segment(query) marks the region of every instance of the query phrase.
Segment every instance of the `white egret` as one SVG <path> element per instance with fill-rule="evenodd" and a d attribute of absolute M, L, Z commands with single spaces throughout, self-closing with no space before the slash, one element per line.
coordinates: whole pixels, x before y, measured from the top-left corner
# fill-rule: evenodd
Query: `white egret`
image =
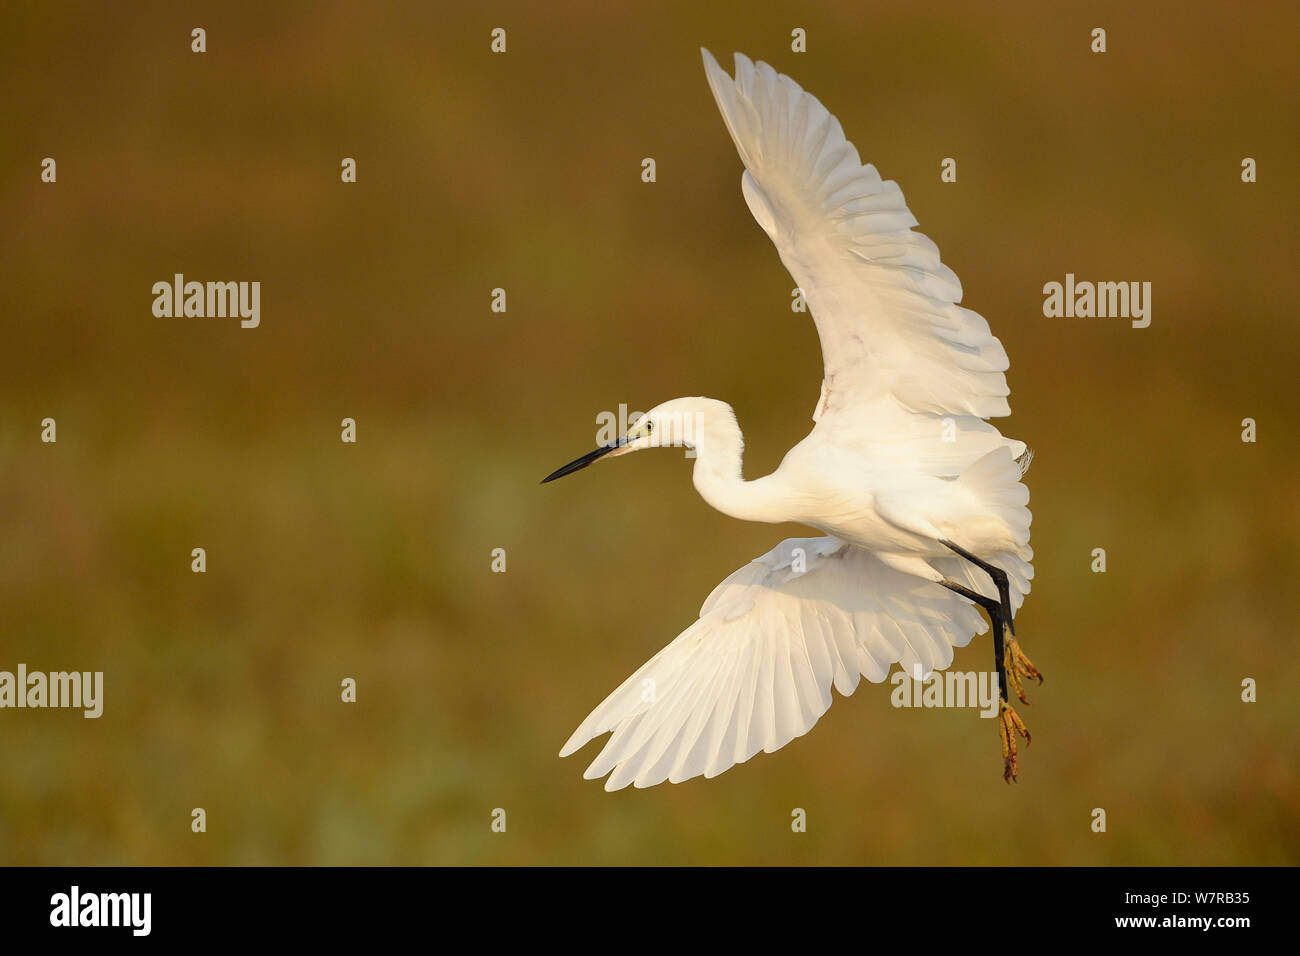
<path fill-rule="evenodd" d="M 1023 442 L 1003 437 L 986 419 L 1009 415 L 1006 353 L 981 316 L 958 305 L 962 288 L 931 240 L 918 233 L 899 187 L 862 162 L 833 115 L 788 77 L 736 53 L 734 80 L 705 49 L 704 67 L 717 104 L 743 162 L 742 195 L 804 295 L 822 343 L 824 376 L 811 433 L 788 452 L 775 473 L 753 480 L 742 479 L 742 435 L 730 405 L 708 398 L 681 398 L 656 406 L 628 429 L 626 435 L 552 473 L 548 482 L 601 460 L 656 446 L 684 444 L 694 449 L 693 484 L 707 503 L 729 516 L 749 521 L 803 523 L 827 536 L 787 540 L 722 581 L 704 603 L 698 620 L 639 669 L 590 714 L 560 751 L 564 757 L 605 732 L 612 735 L 584 775 L 613 789 L 716 775 L 762 751 L 771 752 L 807 732 L 832 703 L 831 686 L 847 697 L 862 677 L 883 682 L 894 663 L 922 678 L 951 664 L 954 651 L 988 629 L 975 605 L 990 614 L 1000 692 L 999 726 L 1005 780 L 1017 777 L 1016 736 L 1030 734 L 1008 700 L 1008 686 L 1024 701 L 1021 677 L 1041 677 L 1016 643 L 1013 621 L 1032 579 L 1028 492 L 1021 479 L 1031 457 Z"/>

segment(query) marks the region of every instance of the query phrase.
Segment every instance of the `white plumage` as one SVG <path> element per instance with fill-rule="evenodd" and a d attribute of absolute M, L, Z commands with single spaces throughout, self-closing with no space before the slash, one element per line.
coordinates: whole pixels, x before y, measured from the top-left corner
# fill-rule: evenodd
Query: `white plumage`
<path fill-rule="evenodd" d="M 893 664 L 926 674 L 950 665 L 954 650 L 988 629 L 973 603 L 938 582 L 957 583 L 988 597 L 998 594 L 991 577 L 943 543 L 953 541 L 1008 573 L 1011 609 L 1019 609 L 1032 577 L 1025 444 L 1002 436 L 986 419 L 1009 414 L 1006 353 L 981 316 L 958 305 L 962 287 L 933 242 L 918 232 L 898 186 L 863 163 L 833 115 L 789 78 L 737 54 L 734 80 L 703 50 L 708 81 L 745 167 L 741 193 L 809 303 L 822 345 L 825 373 L 812 431 L 769 476 L 748 482 L 741 477 L 742 436 L 729 405 L 708 398 L 677 399 L 654 408 L 617 443 L 578 460 L 547 479 L 559 477 L 594 461 L 662 444 L 685 443 L 695 448 L 694 485 L 709 504 L 741 520 L 803 522 L 828 536 L 788 540 L 725 579 L 703 604 L 699 620 L 624 682 L 578 728 L 560 753 L 567 756 L 601 733 L 613 734 L 586 772 L 588 779 L 608 775 L 607 790 L 715 775 L 761 751 L 771 752 L 808 731 L 831 704 L 831 688 L 851 695 L 860 677 L 883 682 Z"/>

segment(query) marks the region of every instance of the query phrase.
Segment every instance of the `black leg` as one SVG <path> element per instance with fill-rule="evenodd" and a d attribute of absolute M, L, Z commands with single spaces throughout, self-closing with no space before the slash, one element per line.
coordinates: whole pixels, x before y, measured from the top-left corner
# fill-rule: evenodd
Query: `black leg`
<path fill-rule="evenodd" d="M 1020 652 L 1015 642 L 1013 629 L 1011 638 L 1016 658 L 1009 666 L 1022 669 L 1009 674 L 1006 656 L 1007 647 L 1004 627 L 1010 624 L 1011 618 L 1007 577 L 1004 572 L 981 561 L 962 549 L 948 542 L 943 543 L 990 574 L 999 587 L 999 599 L 991 598 L 955 582 L 943 579 L 938 584 L 974 602 L 987 612 L 993 628 L 995 663 L 1000 695 L 999 728 L 1004 763 L 1003 778 L 1008 784 L 1017 780 L 1018 760 L 1016 735 L 1024 737 L 1027 746 L 1030 741 L 1030 732 L 1009 702 L 1008 694 L 1010 678 L 1014 679 L 1018 698 L 1028 704 L 1020 685 L 1019 674 L 1024 673 L 1042 679 L 1040 675 Z"/>
<path fill-rule="evenodd" d="M 1002 779 L 1009 783 L 1014 783 L 1017 776 L 1017 750 L 1015 746 L 1015 735 L 1022 735 L 1027 746 L 1030 741 L 1030 728 L 1026 727 L 1006 696 L 1009 682 L 1006 670 L 1006 636 L 1002 628 L 1010 616 L 1001 600 L 983 595 L 953 581 L 939 581 L 944 587 L 973 601 L 988 612 L 988 618 L 993 624 L 993 659 L 997 667 L 997 691 L 1002 701 L 998 704 L 997 731 L 1002 740 Z M 1024 701 L 1024 694 L 1017 683 L 1017 695 Z M 1019 666 L 1013 662 L 1011 666 Z"/>
<path fill-rule="evenodd" d="M 944 587 L 973 601 L 988 613 L 993 629 L 996 672 L 998 676 L 1000 697 L 1004 701 L 1008 701 L 1008 676 L 1005 669 L 1004 642 L 1004 607 L 999 600 L 987 597 L 960 584 L 945 580 L 938 583 Z"/>
<path fill-rule="evenodd" d="M 1006 621 L 1012 637 L 1016 636 L 1009 592 L 1009 578 L 1005 571 L 982 560 L 970 552 L 950 541 L 941 539 L 941 543 L 959 555 L 989 574 L 998 590 Z"/>

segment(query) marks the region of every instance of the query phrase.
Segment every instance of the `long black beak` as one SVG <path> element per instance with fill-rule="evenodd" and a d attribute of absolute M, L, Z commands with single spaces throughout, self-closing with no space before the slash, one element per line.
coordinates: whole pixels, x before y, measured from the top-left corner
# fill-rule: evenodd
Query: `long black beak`
<path fill-rule="evenodd" d="M 603 446 L 588 453 L 558 469 L 543 479 L 541 483 L 546 483 L 578 471 L 592 464 L 606 455 L 619 449 L 627 444 L 626 439 L 620 438 L 615 443 L 608 446 Z"/>

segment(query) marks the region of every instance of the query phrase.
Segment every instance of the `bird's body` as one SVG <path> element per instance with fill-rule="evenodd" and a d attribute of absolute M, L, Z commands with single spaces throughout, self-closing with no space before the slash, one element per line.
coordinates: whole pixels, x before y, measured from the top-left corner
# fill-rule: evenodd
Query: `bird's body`
<path fill-rule="evenodd" d="M 774 523 L 794 522 L 808 525 L 866 550 L 899 556 L 946 557 L 952 554 L 940 541 L 957 536 L 971 542 L 973 550 L 984 552 L 1014 549 L 1027 542 L 1027 535 L 1000 518 L 993 501 L 981 500 L 980 490 L 959 480 L 967 466 L 947 475 L 898 456 L 896 446 L 877 442 L 849 446 L 824 440 L 816 431 L 791 449 L 773 474 L 747 482 L 741 476 L 741 432 L 728 405 L 708 399 L 683 399 L 689 413 L 720 420 L 704 430 L 705 440 L 696 443 L 695 487 L 710 506 L 736 519 Z M 1020 473 L 1012 467 L 1006 477 L 1014 484 Z"/>
<path fill-rule="evenodd" d="M 571 736 L 562 756 L 604 732 L 614 733 L 586 776 L 608 776 L 607 789 L 714 775 L 762 750 L 772 751 L 809 729 L 831 703 L 830 687 L 851 694 L 860 676 L 882 682 L 895 662 L 914 675 L 949 666 L 956 648 L 987 629 L 975 605 L 990 612 L 1003 697 L 1002 735 L 1007 777 L 1015 777 L 1015 732 L 1025 730 L 1005 700 L 1008 682 L 1020 693 L 1019 674 L 1039 676 L 1003 631 L 1027 594 L 1032 576 L 1025 444 L 1003 436 L 987 419 L 1008 414 L 1005 352 L 981 316 L 960 306 L 961 284 L 915 225 L 898 188 L 861 161 L 833 116 L 792 80 L 737 54 L 735 80 L 703 51 L 709 83 L 744 163 L 742 195 L 802 290 L 824 348 L 824 377 L 810 435 L 790 450 L 774 473 L 750 481 L 742 477 L 743 437 L 730 406 L 708 398 L 678 398 L 653 408 L 620 439 L 556 471 L 548 481 L 598 460 L 658 445 L 687 445 L 695 450 L 693 484 L 707 504 L 739 520 L 800 523 L 821 530 L 826 537 L 787 540 L 720 583 L 702 607 L 700 619 L 607 698 Z"/>

